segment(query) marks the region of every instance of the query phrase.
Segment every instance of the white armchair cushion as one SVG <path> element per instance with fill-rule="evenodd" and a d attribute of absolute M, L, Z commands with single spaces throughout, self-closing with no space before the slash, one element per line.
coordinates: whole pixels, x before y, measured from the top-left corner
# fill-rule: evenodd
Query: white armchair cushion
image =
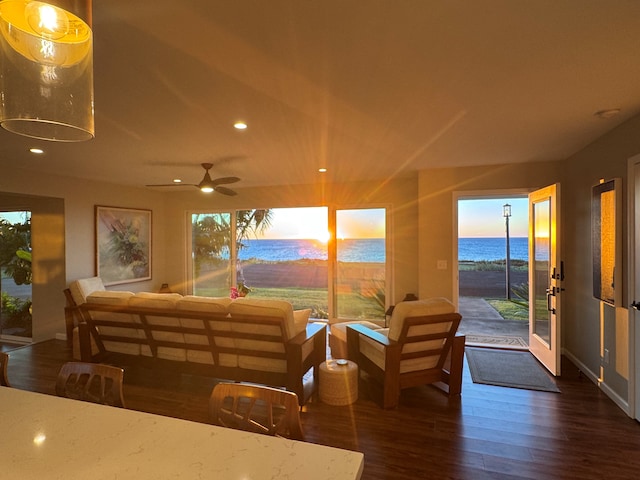
<path fill-rule="evenodd" d="M 368 321 L 345 321 L 347 322 L 334 323 L 330 325 L 330 332 L 332 336 L 346 344 L 347 340 L 347 326 L 355 324 L 364 326 L 372 330 L 380 332 L 381 329 L 379 325 Z M 387 331 L 389 329 L 384 329 Z"/>
<path fill-rule="evenodd" d="M 439 315 L 455 312 L 455 306 L 448 300 L 444 298 L 438 297 L 423 300 L 400 302 L 394 308 L 389 324 L 389 338 L 396 341 L 400 338 L 405 318 L 409 317 L 429 315 Z M 418 334 L 409 331 L 409 335 Z"/>
<path fill-rule="evenodd" d="M 309 309 L 293 310 L 294 325 L 294 329 L 298 332 L 302 331 L 306 329 L 311 312 L 310 307 Z"/>

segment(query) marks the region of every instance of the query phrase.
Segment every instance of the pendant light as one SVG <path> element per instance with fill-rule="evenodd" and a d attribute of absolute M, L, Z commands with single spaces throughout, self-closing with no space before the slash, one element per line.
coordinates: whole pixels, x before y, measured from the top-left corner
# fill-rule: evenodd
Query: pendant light
<path fill-rule="evenodd" d="M 93 36 L 91 28 L 91 0 L 0 0 L 0 52 L 2 59 L 0 66 L 0 125 L 8 131 L 34 138 L 63 142 L 77 142 L 94 138 L 93 47 Z"/>

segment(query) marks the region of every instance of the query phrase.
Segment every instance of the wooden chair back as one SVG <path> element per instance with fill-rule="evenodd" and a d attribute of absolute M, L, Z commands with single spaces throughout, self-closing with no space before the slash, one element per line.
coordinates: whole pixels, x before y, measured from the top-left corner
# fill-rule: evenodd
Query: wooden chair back
<path fill-rule="evenodd" d="M 123 392 L 123 379 L 124 373 L 123 369 L 114 366 L 81 362 L 69 362 L 64 364 L 59 372 L 56 383 L 55 390 L 58 396 L 107 405 L 125 407 Z"/>
<path fill-rule="evenodd" d="M 459 314 L 454 312 L 435 315 L 425 315 L 405 318 L 396 341 L 381 333 L 357 324 L 347 326 L 348 358 L 358 364 L 360 372 L 366 372 L 383 386 L 382 404 L 384 408 L 395 408 L 398 404 L 401 389 L 423 385 L 440 383 L 446 386 L 449 396 L 459 395 L 461 391 L 465 337 L 456 334 L 461 318 Z"/>
<path fill-rule="evenodd" d="M 0 386 L 11 387 L 8 379 L 7 370 L 9 358 L 9 354 L 0 351 Z"/>
<path fill-rule="evenodd" d="M 259 385 L 239 383 L 218 383 L 213 389 L 210 399 L 210 418 L 213 424 L 231 428 L 274 436 L 279 436 L 297 440 L 304 440 L 299 412 L 298 397 L 294 392 Z"/>

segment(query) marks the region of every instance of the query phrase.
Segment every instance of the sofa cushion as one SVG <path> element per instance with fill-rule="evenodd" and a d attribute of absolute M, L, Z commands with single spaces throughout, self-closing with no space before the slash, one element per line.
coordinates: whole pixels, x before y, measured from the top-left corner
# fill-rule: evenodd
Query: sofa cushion
<path fill-rule="evenodd" d="M 176 310 L 177 304 L 182 298 L 182 295 L 175 293 L 165 294 L 149 292 L 140 292 L 129 299 L 129 306 L 134 307 L 153 308 L 167 310 Z M 183 348 L 160 346 L 157 349 L 157 358 L 181 361 L 186 361 L 186 350 Z M 181 327 L 180 320 L 176 313 L 176 317 L 145 315 L 146 322 L 150 325 Z M 185 344 L 185 339 L 183 333 L 152 330 L 152 336 L 153 340 L 180 343 Z M 141 354 L 145 356 L 152 356 L 152 352 L 147 346 L 143 345 L 141 349 Z"/>
<path fill-rule="evenodd" d="M 70 283 L 69 288 L 74 302 L 78 305 L 85 303 L 87 296 L 96 291 L 104 291 L 105 288 L 101 278 L 96 276 L 88 278 L 75 280 Z"/>
<path fill-rule="evenodd" d="M 95 304 L 119 306 L 127 306 L 130 299 L 135 295 L 131 292 L 123 291 L 95 291 L 86 298 L 87 303 Z M 92 317 L 97 320 L 108 320 L 126 325 L 139 324 L 136 316 L 127 313 L 107 312 L 93 312 Z M 124 337 L 141 338 L 145 338 L 144 331 L 136 328 L 111 326 L 102 326 L 98 328 L 102 335 L 114 335 Z M 139 355 L 141 351 L 141 346 L 135 343 L 131 343 L 114 341 L 103 341 L 105 349 L 110 352 Z"/>
<path fill-rule="evenodd" d="M 128 305 L 129 299 L 134 296 L 134 292 L 124 291 L 109 291 L 104 290 L 100 291 L 94 291 L 86 297 L 86 302 L 94 304 L 111 305 L 119 305 L 123 306 Z"/>
<path fill-rule="evenodd" d="M 294 321 L 292 304 L 286 301 L 280 300 L 250 299 L 245 297 L 234 300 L 229 307 L 232 330 L 237 331 L 251 333 L 251 332 L 277 336 L 281 334 L 280 327 L 273 325 L 266 325 L 262 327 L 258 327 L 254 324 L 233 323 L 233 315 L 240 315 L 267 316 L 283 319 L 285 340 L 290 339 L 303 329 L 297 330 Z M 286 361 L 246 355 L 238 355 L 238 364 L 240 368 L 276 372 L 286 372 Z M 235 339 L 236 348 L 276 353 L 284 353 L 284 344 L 280 342 Z"/>
<path fill-rule="evenodd" d="M 394 308 L 389 324 L 389 338 L 396 341 L 399 339 L 404 323 L 404 319 L 408 317 L 431 315 L 439 315 L 455 312 L 455 306 L 448 300 L 444 298 L 438 297 L 423 300 L 400 302 Z"/>
<path fill-rule="evenodd" d="M 178 301 L 182 299 L 182 295 L 175 293 L 166 294 L 150 292 L 138 292 L 130 299 L 129 304 L 135 307 L 157 308 L 166 309 L 175 309 Z"/>
<path fill-rule="evenodd" d="M 214 313 L 222 315 L 228 315 L 228 307 L 232 300 L 228 297 L 204 297 L 189 295 L 178 301 L 176 307 L 178 311 L 185 311 L 209 313 Z M 205 329 L 205 320 L 212 331 L 231 331 L 230 319 L 223 320 L 217 319 L 203 320 L 180 317 L 180 322 L 183 327 Z M 215 364 L 211 351 L 193 350 L 189 349 L 186 351 L 187 357 L 187 361 L 205 364 Z M 237 355 L 228 353 L 220 353 L 218 361 L 219 365 L 227 367 L 237 367 Z M 186 342 L 194 344 L 209 345 L 209 340 L 205 335 L 189 334 L 185 333 L 184 336 Z M 222 347 L 234 348 L 235 346 L 233 339 L 224 337 L 214 337 L 215 345 Z"/>
<path fill-rule="evenodd" d="M 276 317 L 284 319 L 284 327 L 287 340 L 293 337 L 304 330 L 305 326 L 301 328 L 294 323 L 292 303 L 282 300 L 250 299 L 245 297 L 234 300 L 229 306 L 229 312 L 233 318 L 233 314 Z"/>
<path fill-rule="evenodd" d="M 200 312 L 228 313 L 228 307 L 234 301 L 228 297 L 206 297 L 191 295 L 186 295 L 181 298 L 177 305 L 177 309 L 186 311 L 190 310 Z"/>

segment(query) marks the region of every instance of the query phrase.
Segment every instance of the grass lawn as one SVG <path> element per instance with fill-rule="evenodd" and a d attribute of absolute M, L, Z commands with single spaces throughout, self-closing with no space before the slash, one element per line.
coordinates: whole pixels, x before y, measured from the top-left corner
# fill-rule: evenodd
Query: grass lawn
<path fill-rule="evenodd" d="M 528 322 L 529 318 L 529 313 L 528 308 L 509 300 L 503 299 L 485 299 L 504 319 L 513 320 L 520 320 Z"/>

